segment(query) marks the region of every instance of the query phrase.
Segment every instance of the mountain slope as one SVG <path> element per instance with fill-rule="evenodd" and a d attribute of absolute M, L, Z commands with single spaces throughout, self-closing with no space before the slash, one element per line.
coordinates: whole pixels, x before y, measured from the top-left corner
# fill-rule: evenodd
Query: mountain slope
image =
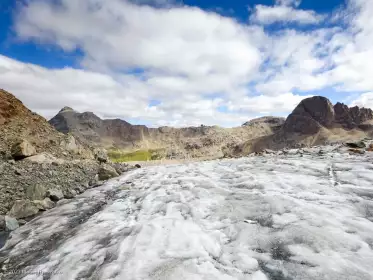
<path fill-rule="evenodd" d="M 0 89 L 0 155 L 5 158 L 9 157 L 10 152 L 12 145 L 21 140 L 26 139 L 36 148 L 37 152 L 47 152 L 61 158 L 68 156 L 70 154 L 76 156 L 78 152 L 87 155 L 90 153 L 78 144 L 73 137 L 60 133 L 42 117 L 31 111 L 23 105 L 23 103 L 7 91 Z"/>
<path fill-rule="evenodd" d="M 210 127 L 208 126 L 177 128 L 167 127 L 151 128 L 141 125 L 132 125 L 125 121 L 118 119 L 101 119 L 94 114 L 90 112 L 79 113 L 68 107 L 65 107 L 54 117 L 48 122 L 61 132 L 73 134 L 78 140 L 109 148 L 120 148 L 130 151 L 138 149 L 165 149 L 166 153 L 178 158 L 214 156 L 218 157 L 223 155 L 225 149 L 239 144 L 246 140 L 266 135 L 272 134 L 278 130 L 283 122 L 282 118 L 269 117 L 253 120 L 240 127 L 232 128 L 223 128 L 215 126 Z"/>

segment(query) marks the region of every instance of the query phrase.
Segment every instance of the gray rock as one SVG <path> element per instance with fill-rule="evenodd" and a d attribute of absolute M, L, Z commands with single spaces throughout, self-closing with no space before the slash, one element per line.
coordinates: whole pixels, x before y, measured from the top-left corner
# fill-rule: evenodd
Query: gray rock
<path fill-rule="evenodd" d="M 19 223 L 18 222 L 15 218 L 9 216 L 5 216 L 5 230 L 8 231 L 12 231 L 18 228 L 19 227 Z"/>
<path fill-rule="evenodd" d="M 55 202 L 54 202 L 49 198 L 48 197 L 41 200 L 37 200 L 33 201 L 33 202 L 39 210 L 47 210 L 52 208 L 55 207 Z"/>
<path fill-rule="evenodd" d="M 96 174 L 93 179 L 90 180 L 88 184 L 88 188 L 93 186 L 97 184 L 99 181 L 99 174 Z"/>
<path fill-rule="evenodd" d="M 22 219 L 18 219 L 17 221 L 19 225 L 20 226 L 24 225 L 28 222 L 26 220 Z"/>
<path fill-rule="evenodd" d="M 19 142 L 14 144 L 11 149 L 11 154 L 13 158 L 17 160 L 25 158 L 32 156 L 36 154 L 36 150 L 27 140 L 23 140 Z"/>
<path fill-rule="evenodd" d="M 26 158 L 25 160 L 41 164 L 52 164 L 52 163 L 56 164 L 60 164 L 64 161 L 60 159 L 59 159 L 48 153 L 42 153 Z"/>
<path fill-rule="evenodd" d="M 108 156 L 106 150 L 101 149 L 98 149 L 94 150 L 94 155 L 95 159 L 101 163 L 105 163 L 108 162 Z"/>
<path fill-rule="evenodd" d="M 39 211 L 38 207 L 36 207 L 30 200 L 24 199 L 26 200 L 16 200 L 13 205 L 11 209 L 8 213 L 9 216 L 17 218 L 17 219 L 32 216 L 38 213 Z"/>
<path fill-rule="evenodd" d="M 33 185 L 29 186 L 26 190 L 26 195 L 28 199 L 33 200 L 43 200 L 46 196 L 46 190 L 44 186 L 39 184 L 35 185 Z"/>
<path fill-rule="evenodd" d="M 73 189 L 66 189 L 64 192 L 64 197 L 68 199 L 70 199 L 74 198 L 77 194 L 77 192 Z"/>
<path fill-rule="evenodd" d="M 74 137 L 75 136 L 69 135 L 68 136 L 66 140 L 65 146 L 66 150 L 73 151 L 75 152 L 79 150 L 79 148 Z"/>
<path fill-rule="evenodd" d="M 53 201 L 58 201 L 64 198 L 63 192 L 59 189 L 50 189 L 48 190 L 46 195 Z"/>
<path fill-rule="evenodd" d="M 112 167 L 108 165 L 104 164 L 102 165 L 101 165 L 99 170 L 98 173 L 98 179 L 101 180 L 106 180 L 119 176 L 119 175 L 116 170 Z"/>
<path fill-rule="evenodd" d="M 1 215 L 0 216 L 0 231 L 3 231 L 5 228 L 5 216 Z"/>

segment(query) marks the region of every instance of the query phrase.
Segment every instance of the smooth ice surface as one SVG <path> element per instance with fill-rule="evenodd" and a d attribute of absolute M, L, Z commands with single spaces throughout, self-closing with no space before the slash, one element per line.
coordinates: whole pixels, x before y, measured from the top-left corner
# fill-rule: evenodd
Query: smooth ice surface
<path fill-rule="evenodd" d="M 330 153 L 326 155 L 269 156 L 165 166 L 151 167 L 134 171 L 97 189 L 93 189 L 72 200 L 66 201 L 12 233 L 12 237 L 0 252 L 0 261 L 4 270 L 18 269 L 18 274 L 12 273 L 6 274 L 4 279 L 161 279 L 250 279 L 261 280 L 354 279 L 358 280 L 373 279 L 373 169 L 371 156 L 351 156 L 347 154 Z"/>

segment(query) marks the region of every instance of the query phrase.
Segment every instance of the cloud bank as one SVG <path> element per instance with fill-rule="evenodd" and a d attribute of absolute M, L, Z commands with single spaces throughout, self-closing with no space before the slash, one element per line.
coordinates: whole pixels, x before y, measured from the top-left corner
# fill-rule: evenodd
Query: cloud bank
<path fill-rule="evenodd" d="M 195 7 L 185 6 L 167 1 L 151 2 L 147 1 L 99 0 L 63 0 L 57 1 L 33 0 L 19 7 L 15 16 L 14 29 L 19 40 L 33 42 L 40 45 L 58 47 L 67 53 L 78 51 L 82 54 L 79 64 L 81 68 L 50 69 L 13 60 L 0 55 L 0 85 L 22 99 L 29 107 L 47 117 L 51 117 L 65 104 L 81 111 L 89 110 L 105 117 L 116 117 L 155 125 L 172 125 L 177 126 L 211 124 L 226 126 L 239 125 L 249 119 L 263 114 L 286 115 L 305 96 L 316 94 L 328 95 L 329 88 L 338 93 L 338 100 L 351 100 L 351 96 L 357 97 L 349 103 L 371 106 L 373 83 L 371 78 L 373 51 L 371 44 L 373 37 L 373 1 L 356 0 L 328 15 L 300 9 L 300 1 L 279 0 L 272 6 L 256 5 L 247 23 Z"/>

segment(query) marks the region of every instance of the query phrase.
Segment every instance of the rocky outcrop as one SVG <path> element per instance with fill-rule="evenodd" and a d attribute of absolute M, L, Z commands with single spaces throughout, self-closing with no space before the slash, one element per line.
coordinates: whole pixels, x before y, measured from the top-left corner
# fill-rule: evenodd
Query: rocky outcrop
<path fill-rule="evenodd" d="M 343 127 L 347 129 L 352 129 L 357 127 L 367 121 L 373 119 L 373 112 L 371 109 L 367 108 L 360 108 L 357 106 L 349 108 L 347 105 L 338 102 L 334 105 L 335 115 L 335 122 Z"/>
<path fill-rule="evenodd" d="M 287 118 L 283 127 L 283 130 L 288 133 L 313 134 L 317 133 L 322 126 L 328 128 L 332 127 L 335 119 L 335 114 L 333 106 L 331 102 L 327 98 L 319 96 L 316 96 L 302 100 L 300 103 Z"/>
<path fill-rule="evenodd" d="M 317 133 L 322 128 L 331 129 L 340 126 L 345 129 L 352 129 L 357 128 L 365 122 L 369 120 L 373 120 L 373 112 L 371 109 L 355 107 L 350 108 L 346 105 L 338 102 L 333 106 L 327 98 L 319 96 L 315 96 L 303 100 L 288 117 L 283 128 L 286 133 L 299 133 L 305 135 L 311 135 Z"/>

